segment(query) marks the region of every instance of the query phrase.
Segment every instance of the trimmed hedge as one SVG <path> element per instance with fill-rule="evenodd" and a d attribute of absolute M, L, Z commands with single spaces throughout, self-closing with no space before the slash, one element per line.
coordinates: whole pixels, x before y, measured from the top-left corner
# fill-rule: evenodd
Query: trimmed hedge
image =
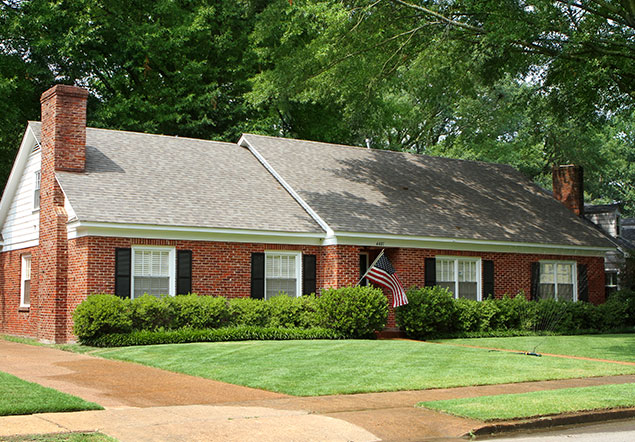
<path fill-rule="evenodd" d="M 205 342 L 245 341 L 250 340 L 296 340 L 319 339 L 341 339 L 345 336 L 333 329 L 317 328 L 302 329 L 298 328 L 239 326 L 214 329 L 198 329 L 184 328 L 176 330 L 163 330 L 155 331 L 143 330 L 126 333 L 112 333 L 89 339 L 83 342 L 86 345 L 98 347 L 112 347 L 163 344 Z"/>
<path fill-rule="evenodd" d="M 616 292 L 603 304 L 596 306 L 587 302 L 559 302 L 552 300 L 528 301 L 522 292 L 514 297 L 506 296 L 501 299 L 491 299 L 480 301 L 461 299 L 455 300 L 450 292 L 440 287 L 413 288 L 406 292 L 410 303 L 396 309 L 397 323 L 409 337 L 420 339 L 443 337 L 469 337 L 518 336 L 532 334 L 575 334 L 583 330 L 588 333 L 616 331 L 632 331 L 635 326 L 635 293 L 627 290 Z"/>
<path fill-rule="evenodd" d="M 279 336 L 279 330 L 306 330 L 306 336 L 313 336 L 314 330 L 329 329 L 334 333 L 325 335 L 321 331 L 319 336 L 352 337 L 364 337 L 384 328 L 388 316 L 387 300 L 381 290 L 369 287 L 347 287 L 327 291 L 319 298 L 314 295 L 292 298 L 283 294 L 266 301 L 247 298 L 235 298 L 228 300 L 222 297 L 187 295 L 155 297 L 148 295 L 132 300 L 124 300 L 112 295 L 91 295 L 79 305 L 73 314 L 75 333 L 81 343 L 94 343 L 106 335 L 118 336 L 112 342 L 127 341 L 120 335 L 142 336 L 155 331 L 159 336 L 184 329 L 190 330 L 174 336 L 191 336 L 187 333 L 202 334 L 201 330 L 225 329 L 230 330 L 242 330 L 239 335 L 244 337 L 245 330 L 278 330 L 277 332 L 253 333 L 248 336 L 264 336 L 256 339 L 279 339 L 266 336 Z M 229 341 L 233 331 L 217 336 L 227 336 Z M 291 336 L 300 336 L 297 331 L 293 331 Z M 164 338 L 146 338 L 151 340 Z"/>

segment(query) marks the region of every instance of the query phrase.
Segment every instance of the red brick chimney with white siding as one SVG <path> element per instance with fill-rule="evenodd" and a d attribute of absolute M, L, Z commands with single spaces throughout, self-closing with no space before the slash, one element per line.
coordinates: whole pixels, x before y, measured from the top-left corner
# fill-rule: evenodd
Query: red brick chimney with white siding
<path fill-rule="evenodd" d="M 42 161 L 41 170 L 39 256 L 39 278 L 37 299 L 38 329 L 38 338 L 43 341 L 64 342 L 68 340 L 67 332 L 68 328 L 67 297 L 68 249 L 66 225 L 68 217 L 64 207 L 64 195 L 55 177 L 55 171 L 64 171 L 83 172 L 85 165 L 86 124 L 86 112 L 87 90 L 78 87 L 63 85 L 56 85 L 42 94 L 41 99 L 42 118 L 41 139 Z"/>
<path fill-rule="evenodd" d="M 584 217 L 583 170 L 582 166 L 570 165 L 553 166 L 552 171 L 553 193 L 554 197 L 561 202 L 578 216 Z"/>

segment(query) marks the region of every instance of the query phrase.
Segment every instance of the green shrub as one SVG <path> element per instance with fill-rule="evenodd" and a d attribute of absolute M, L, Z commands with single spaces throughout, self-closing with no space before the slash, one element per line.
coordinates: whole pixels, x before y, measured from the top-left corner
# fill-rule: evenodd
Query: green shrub
<path fill-rule="evenodd" d="M 82 343 L 96 337 L 111 333 L 129 333 L 132 329 L 132 323 L 131 316 L 130 301 L 122 299 L 113 295 L 97 294 L 90 296 L 79 305 L 77 307 L 73 313 L 74 327 L 74 333 Z"/>
<path fill-rule="evenodd" d="M 172 318 L 171 328 L 176 329 L 186 327 L 198 329 L 213 328 L 217 328 L 227 324 L 230 316 L 227 300 L 223 297 L 209 296 L 199 296 L 195 294 L 189 294 L 167 298 L 172 314 Z"/>
<path fill-rule="evenodd" d="M 266 301 L 268 318 L 266 325 L 268 327 L 283 327 L 287 328 L 292 327 L 309 328 L 317 325 L 317 321 L 315 312 L 316 306 L 316 298 L 314 295 L 310 296 L 304 296 L 296 298 L 292 298 L 282 293 Z"/>
<path fill-rule="evenodd" d="M 341 339 L 345 336 L 334 330 L 321 328 L 311 328 L 307 329 L 266 327 L 241 326 L 213 329 L 199 329 L 185 328 L 177 330 L 167 330 L 151 331 L 145 330 L 128 333 L 114 333 L 96 337 L 87 341 L 87 345 L 99 347 L 115 347 L 126 346 L 183 343 L 198 342 L 214 342 L 260 340 Z"/>
<path fill-rule="evenodd" d="M 456 306 L 453 296 L 447 289 L 436 286 L 420 288 L 413 287 L 406 291 L 409 303 L 396 309 L 396 320 L 401 329 L 405 332 L 407 336 L 421 339 L 440 335 L 457 331 L 456 322 Z"/>
<path fill-rule="evenodd" d="M 229 298 L 229 325 L 234 326 L 246 326 L 265 327 L 269 320 L 269 314 L 270 306 L 268 302 L 264 300 L 248 298 Z"/>
<path fill-rule="evenodd" d="M 514 296 L 506 294 L 500 299 L 493 300 L 496 304 L 498 308 L 497 314 L 492 319 L 490 325 L 492 329 L 504 330 L 505 329 L 521 329 L 527 325 L 527 320 L 531 312 L 530 302 L 522 291 Z"/>
<path fill-rule="evenodd" d="M 130 303 L 132 326 L 133 330 L 155 330 L 161 328 L 169 328 L 173 320 L 169 303 L 169 298 L 165 297 L 157 297 L 146 294 L 131 301 Z"/>
<path fill-rule="evenodd" d="M 388 314 L 388 305 L 387 298 L 380 289 L 369 287 L 349 287 L 334 289 L 329 289 L 322 292 L 315 305 L 318 323 L 323 327 L 331 328 L 349 337 L 355 338 L 372 336 L 375 331 L 382 330 L 386 325 Z"/>

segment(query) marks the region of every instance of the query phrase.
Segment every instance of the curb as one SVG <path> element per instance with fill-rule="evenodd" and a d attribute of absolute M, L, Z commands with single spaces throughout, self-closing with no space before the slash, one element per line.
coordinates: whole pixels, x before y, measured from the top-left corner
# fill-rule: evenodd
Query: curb
<path fill-rule="evenodd" d="M 470 432 L 462 436 L 469 437 L 490 436 L 527 430 L 541 429 L 559 426 L 564 426 L 589 423 L 603 422 L 612 420 L 629 419 L 635 417 L 635 408 L 621 409 L 583 412 L 572 414 L 558 415 L 541 417 L 529 420 L 503 422 L 490 424 L 474 429 Z"/>

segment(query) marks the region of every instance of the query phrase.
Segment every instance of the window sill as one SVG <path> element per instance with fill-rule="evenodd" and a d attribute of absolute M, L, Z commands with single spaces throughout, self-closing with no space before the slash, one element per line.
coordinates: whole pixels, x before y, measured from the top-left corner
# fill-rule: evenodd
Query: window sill
<path fill-rule="evenodd" d="M 30 306 L 21 306 L 18 308 L 18 312 L 30 312 Z"/>
<path fill-rule="evenodd" d="M 38 209 L 33 209 L 32 212 L 32 214 L 38 213 L 40 212 L 40 208 L 36 208 Z"/>

